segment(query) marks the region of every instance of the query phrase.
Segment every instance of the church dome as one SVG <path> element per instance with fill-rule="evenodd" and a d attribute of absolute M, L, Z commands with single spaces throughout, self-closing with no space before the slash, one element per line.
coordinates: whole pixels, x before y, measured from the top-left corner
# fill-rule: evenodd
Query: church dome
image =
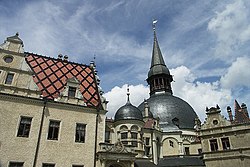
<path fill-rule="evenodd" d="M 116 113 L 115 116 L 114 120 L 116 121 L 123 120 L 138 120 L 143 121 L 143 118 L 142 113 L 138 108 L 134 106 L 128 101 L 125 105 L 119 108 Z"/>
<path fill-rule="evenodd" d="M 161 128 L 165 131 L 167 131 L 175 129 L 193 129 L 195 123 L 194 121 L 197 116 L 195 112 L 191 106 L 185 101 L 177 97 L 167 93 L 162 93 L 164 94 L 155 94 L 153 95 L 148 99 L 147 100 L 150 110 L 155 118 L 159 116 L 159 123 Z M 138 108 L 143 112 L 144 112 L 144 103 L 141 103 Z"/>

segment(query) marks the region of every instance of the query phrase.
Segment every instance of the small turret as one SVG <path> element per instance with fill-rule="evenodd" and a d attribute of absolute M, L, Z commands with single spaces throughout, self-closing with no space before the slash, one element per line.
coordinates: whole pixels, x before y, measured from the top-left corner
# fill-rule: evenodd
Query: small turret
<path fill-rule="evenodd" d="M 230 122 L 233 122 L 233 118 L 232 111 L 230 105 L 229 107 L 228 105 L 227 110 L 229 117 Z"/>

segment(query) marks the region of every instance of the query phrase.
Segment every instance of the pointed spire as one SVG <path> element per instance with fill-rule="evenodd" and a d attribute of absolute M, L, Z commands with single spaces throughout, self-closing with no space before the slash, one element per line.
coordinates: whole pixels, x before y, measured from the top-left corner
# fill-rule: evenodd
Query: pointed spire
<path fill-rule="evenodd" d="M 153 20 L 153 26 L 154 38 L 152 55 L 151 64 L 150 71 L 149 69 L 147 81 L 150 86 L 150 95 L 152 95 L 156 93 L 157 92 L 169 93 L 172 94 L 171 83 L 173 80 L 172 76 L 169 71 L 169 70 L 165 64 L 160 48 L 158 42 L 156 34 L 156 26 L 157 20 Z"/>
<path fill-rule="evenodd" d="M 127 104 L 130 104 L 130 97 L 129 99 L 130 94 L 129 89 L 129 85 L 127 85 Z"/>
<path fill-rule="evenodd" d="M 152 58 L 151 62 L 151 66 L 150 68 L 154 67 L 152 66 L 161 65 L 166 66 L 161 52 L 158 42 L 156 32 L 156 26 L 157 20 L 154 20 L 153 23 L 154 40 L 153 47 Z"/>

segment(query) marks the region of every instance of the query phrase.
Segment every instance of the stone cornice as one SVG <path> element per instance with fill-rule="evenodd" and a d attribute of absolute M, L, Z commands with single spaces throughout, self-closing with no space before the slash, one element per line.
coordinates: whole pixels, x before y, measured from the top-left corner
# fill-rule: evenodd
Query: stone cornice
<path fill-rule="evenodd" d="M 43 105 L 46 100 L 46 102 L 48 107 L 61 108 L 75 111 L 76 110 L 89 113 L 95 113 L 104 114 L 107 112 L 104 110 L 98 110 L 97 108 L 85 106 L 72 104 L 68 103 L 58 102 L 48 99 L 37 98 L 31 97 L 27 97 L 19 95 L 12 94 L 8 94 L 0 92 L 0 99 L 5 100 L 9 100 L 7 99 L 13 100 L 17 103 L 21 103 L 25 102 L 27 103 L 34 104 Z"/>
<path fill-rule="evenodd" d="M 19 69 L 9 67 L 1 66 L 0 65 L 0 69 L 4 70 L 5 71 L 10 71 L 18 73 L 23 73 L 31 75 L 35 74 L 34 73 L 34 72 L 30 70 L 31 71 L 26 71 Z"/>
<path fill-rule="evenodd" d="M 24 53 L 20 53 L 12 51 L 6 50 L 0 48 L 0 52 L 6 53 L 7 54 L 16 55 L 21 57 L 25 57 L 25 54 Z"/>

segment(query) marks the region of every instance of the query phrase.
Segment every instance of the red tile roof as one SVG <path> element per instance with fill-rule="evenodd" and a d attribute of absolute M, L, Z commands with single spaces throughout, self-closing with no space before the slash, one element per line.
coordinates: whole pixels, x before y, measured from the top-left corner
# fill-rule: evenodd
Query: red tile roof
<path fill-rule="evenodd" d="M 67 83 L 67 79 L 74 77 L 78 79 L 80 83 L 80 90 L 83 96 L 83 99 L 87 106 L 92 106 L 97 107 L 100 103 L 100 99 L 98 91 L 98 87 L 95 78 L 94 72 L 89 66 L 61 60 L 59 59 L 52 58 L 34 54 L 32 53 L 26 53 L 26 61 L 31 68 L 35 74 L 33 78 L 39 89 L 42 93 L 43 97 L 45 97 L 49 99 L 53 99 L 58 97 L 61 91 L 63 91 L 64 87 Z"/>
<path fill-rule="evenodd" d="M 144 126 L 144 128 L 151 129 L 153 129 L 155 122 L 154 120 L 149 118 L 145 123 Z"/>

